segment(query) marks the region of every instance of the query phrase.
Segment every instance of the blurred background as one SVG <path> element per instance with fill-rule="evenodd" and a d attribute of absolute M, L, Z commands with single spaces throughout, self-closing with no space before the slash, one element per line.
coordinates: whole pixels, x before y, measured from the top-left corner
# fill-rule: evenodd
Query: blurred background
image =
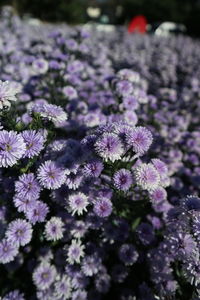
<path fill-rule="evenodd" d="M 12 5 L 18 14 L 27 18 L 34 18 L 48 22 L 65 22 L 69 24 L 87 24 L 92 22 L 96 24 L 128 25 L 135 15 L 143 15 L 147 19 L 149 31 L 155 31 L 158 26 L 164 22 L 171 22 L 181 25 L 180 30 L 186 32 L 185 28 L 187 28 L 187 34 L 200 37 L 200 0 L 0 0 L 0 6 L 7 5 Z"/>

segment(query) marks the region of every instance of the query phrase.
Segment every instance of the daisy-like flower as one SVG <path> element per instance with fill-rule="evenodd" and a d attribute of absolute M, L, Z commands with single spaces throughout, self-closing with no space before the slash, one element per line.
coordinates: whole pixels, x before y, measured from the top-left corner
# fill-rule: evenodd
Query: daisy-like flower
<path fill-rule="evenodd" d="M 41 201 L 36 201 L 34 206 L 29 208 L 26 212 L 26 216 L 31 223 L 34 224 L 37 222 L 44 222 L 47 214 L 49 210 L 48 206 L 44 203 Z"/>
<path fill-rule="evenodd" d="M 125 265 L 131 265 L 137 261 L 139 255 L 138 254 L 138 253 L 133 245 L 129 244 L 123 244 L 120 248 L 119 253 L 119 257 L 121 261 L 125 263 Z"/>
<path fill-rule="evenodd" d="M 65 275 L 63 275 L 61 279 L 55 283 L 55 299 L 64 299 L 62 300 L 70 299 L 71 297 L 71 290 L 72 290 L 71 286 L 71 282 L 69 278 Z"/>
<path fill-rule="evenodd" d="M 157 188 L 153 190 L 150 194 L 150 198 L 151 196 L 152 201 L 156 202 L 160 202 L 166 200 L 167 198 L 167 194 L 166 190 L 162 187 L 157 187 Z"/>
<path fill-rule="evenodd" d="M 74 215 L 76 212 L 78 215 L 82 215 L 84 211 L 87 211 L 88 201 L 88 197 L 82 193 L 80 191 L 79 193 L 70 195 L 68 200 L 70 209 L 72 211 L 72 215 Z"/>
<path fill-rule="evenodd" d="M 101 260 L 98 256 L 94 254 L 95 255 L 87 256 L 83 259 L 81 270 L 82 268 L 83 273 L 87 276 L 94 276 L 92 275 L 97 274 L 99 269 L 101 265 Z"/>
<path fill-rule="evenodd" d="M 83 172 L 84 176 L 89 177 L 99 177 L 99 176 L 101 173 L 104 167 L 102 162 L 98 160 L 93 160 L 93 161 L 86 163 L 83 169 Z"/>
<path fill-rule="evenodd" d="M 109 216 L 112 212 L 112 203 L 109 199 L 103 198 L 104 199 L 97 200 L 94 206 L 94 211 L 97 216 L 104 218 Z"/>
<path fill-rule="evenodd" d="M 47 61 L 45 59 L 41 58 L 37 59 L 35 59 L 32 64 L 33 72 L 38 75 L 43 74 L 45 74 L 48 70 L 49 65 Z"/>
<path fill-rule="evenodd" d="M 51 284 L 55 281 L 57 274 L 55 267 L 46 262 L 43 262 L 34 270 L 33 275 L 33 281 L 36 286 L 39 290 L 44 290 L 49 288 Z"/>
<path fill-rule="evenodd" d="M 15 182 L 15 187 L 16 197 L 19 198 L 24 198 L 28 200 L 37 200 L 39 197 L 41 188 L 33 173 L 28 173 L 30 174 L 24 174 L 19 177 L 18 181 Z"/>
<path fill-rule="evenodd" d="M 56 105 L 45 103 L 43 104 L 39 104 L 35 105 L 32 109 L 33 111 L 38 113 L 44 118 L 48 120 L 53 122 L 56 125 L 61 124 L 67 120 L 67 114 L 62 108 L 62 107 Z"/>
<path fill-rule="evenodd" d="M 22 293 L 21 294 L 19 290 L 16 290 L 12 291 L 5 295 L 2 299 L 3 300 L 25 300 L 24 295 Z"/>
<path fill-rule="evenodd" d="M 1 263 L 5 264 L 10 262 L 14 260 L 14 259 L 18 253 L 18 247 L 12 243 L 7 240 L 8 239 L 3 239 L 0 243 L 0 263 Z"/>
<path fill-rule="evenodd" d="M 118 82 L 116 86 L 116 89 L 119 95 L 123 96 L 127 96 L 131 94 L 133 91 L 133 87 L 132 83 L 126 80 L 122 80 Z"/>
<path fill-rule="evenodd" d="M 81 242 L 82 241 L 78 240 L 73 239 L 71 244 L 68 249 L 67 254 L 67 260 L 69 264 L 80 263 L 81 258 L 84 256 L 84 250 L 85 246 L 81 244 Z"/>
<path fill-rule="evenodd" d="M 135 177 L 136 181 L 136 183 L 144 189 L 147 190 L 153 190 L 158 187 L 160 182 L 160 178 L 159 174 L 154 166 L 150 163 L 148 164 L 144 163 L 142 164 L 134 170 Z"/>
<path fill-rule="evenodd" d="M 32 228 L 31 224 L 26 221 L 22 219 L 16 219 L 10 223 L 6 232 L 7 241 L 17 246 L 23 246 L 27 244 L 31 241 L 32 235 Z"/>
<path fill-rule="evenodd" d="M 115 187 L 120 190 L 127 191 L 130 187 L 132 185 L 133 181 L 132 175 L 130 171 L 125 169 L 121 169 L 115 173 L 113 178 L 114 184 Z"/>
<path fill-rule="evenodd" d="M 34 156 L 39 154 L 44 147 L 44 143 L 45 141 L 43 136 L 41 133 L 34 130 L 26 130 L 22 132 L 22 136 L 25 142 L 26 146 L 26 152 L 24 153 L 24 157 L 32 158 Z"/>
<path fill-rule="evenodd" d="M 133 151 L 138 155 L 143 155 L 149 148 L 152 143 L 153 139 L 152 135 L 150 131 L 144 127 L 139 126 L 134 128 L 133 127 L 132 131 L 128 132 L 126 136 L 126 141 L 129 146 L 132 147 Z"/>
<path fill-rule="evenodd" d="M 116 160 L 119 160 L 123 154 L 124 151 L 123 146 L 120 140 L 116 134 L 110 133 L 104 133 L 97 141 L 95 144 L 95 148 L 98 155 L 107 161 L 110 160 L 113 162 Z"/>
<path fill-rule="evenodd" d="M 138 120 L 138 118 L 135 112 L 133 111 L 131 111 L 127 110 L 124 114 L 124 120 L 129 124 L 133 126 L 135 126 L 137 124 Z"/>
<path fill-rule="evenodd" d="M 41 185 L 46 188 L 48 189 L 52 189 L 54 190 L 59 188 L 64 183 L 66 179 L 66 175 L 64 170 L 58 167 L 55 162 L 48 160 L 50 161 L 47 161 L 40 166 L 38 172 L 38 176 L 37 176 Z"/>
<path fill-rule="evenodd" d="M 69 100 L 76 99 L 78 95 L 77 96 L 77 92 L 75 88 L 71 86 L 65 86 L 63 89 L 63 93 Z"/>
<path fill-rule="evenodd" d="M 166 164 L 162 161 L 160 159 L 154 158 L 156 159 L 152 159 L 151 161 L 154 166 L 158 172 L 161 178 L 166 178 L 168 175 L 168 168 Z"/>
<path fill-rule="evenodd" d="M 18 211 L 18 212 L 22 212 L 27 213 L 30 209 L 32 210 L 35 206 L 37 202 L 36 199 L 32 198 L 27 198 L 23 196 L 21 197 L 17 195 L 16 195 L 13 200 L 14 204 Z"/>
<path fill-rule="evenodd" d="M 18 94 L 20 92 L 20 88 L 12 82 L 4 81 L 4 82 L 0 80 L 0 109 L 2 109 L 4 107 L 10 107 L 11 103 L 9 102 L 13 101 L 17 101 L 16 94 Z"/>
<path fill-rule="evenodd" d="M 52 241 L 56 241 L 62 238 L 63 236 L 64 227 L 63 229 L 64 223 L 63 224 L 62 219 L 59 217 L 53 217 L 48 221 L 47 222 L 45 226 L 45 236 L 47 240 Z"/>
<path fill-rule="evenodd" d="M 26 146 L 23 139 L 21 135 L 13 131 L 9 131 L 4 130 L 0 131 L 0 167 L 4 167 L 13 166 L 24 154 L 26 150 Z"/>

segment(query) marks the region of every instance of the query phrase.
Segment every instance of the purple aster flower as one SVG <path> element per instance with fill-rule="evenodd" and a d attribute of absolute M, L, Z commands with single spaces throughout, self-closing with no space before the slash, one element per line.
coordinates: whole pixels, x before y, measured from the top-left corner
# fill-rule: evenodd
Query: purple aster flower
<path fill-rule="evenodd" d="M 94 255 L 84 257 L 82 262 L 82 266 L 81 268 L 83 272 L 86 276 L 92 276 L 98 273 L 99 268 L 101 264 L 101 260 L 97 255 L 93 254 Z"/>
<path fill-rule="evenodd" d="M 144 189 L 147 190 L 153 190 L 158 187 L 158 186 L 160 182 L 160 178 L 159 174 L 153 165 L 149 163 L 149 164 L 144 163 L 142 164 L 134 170 L 135 177 L 136 181 L 136 183 Z"/>
<path fill-rule="evenodd" d="M 166 178 L 168 175 L 168 168 L 166 164 L 162 161 L 159 159 L 152 159 L 151 161 L 154 166 L 158 172 L 161 178 Z"/>
<path fill-rule="evenodd" d="M 130 171 L 125 169 L 121 169 L 115 173 L 113 178 L 114 184 L 115 187 L 120 190 L 127 191 L 130 187 L 132 185 L 133 181 L 132 175 Z"/>
<path fill-rule="evenodd" d="M 141 223 L 137 228 L 137 230 L 138 236 L 141 242 L 145 245 L 149 245 L 154 239 L 154 233 L 153 228 L 150 224 L 146 223 Z"/>
<path fill-rule="evenodd" d="M 119 95 L 122 96 L 126 96 L 130 95 L 133 91 L 133 86 L 131 82 L 124 80 L 120 81 L 116 84 L 116 89 Z"/>
<path fill-rule="evenodd" d="M 0 80 L 0 109 L 2 109 L 4 107 L 10 107 L 11 104 L 9 103 L 12 101 L 17 101 L 16 94 L 18 94 L 20 91 L 19 86 L 16 86 L 11 82 L 6 81 L 4 82 Z"/>
<path fill-rule="evenodd" d="M 18 198 L 22 198 L 23 200 L 27 199 L 28 200 L 36 200 L 39 198 L 40 192 L 40 187 L 38 182 L 35 177 L 33 173 L 28 173 L 30 174 L 24 174 L 19 177 L 18 181 L 15 182 L 15 192 L 17 193 L 16 197 Z"/>
<path fill-rule="evenodd" d="M 84 176 L 89 177 L 99 177 L 104 167 L 102 162 L 98 160 L 95 160 L 91 161 L 85 164 L 84 169 L 83 167 L 83 172 Z"/>
<path fill-rule="evenodd" d="M 73 225 L 73 229 L 72 227 L 71 233 L 73 237 L 78 239 L 84 237 L 84 236 L 88 229 L 88 224 L 87 224 L 84 222 L 80 220 L 76 221 Z"/>
<path fill-rule="evenodd" d="M 183 232 L 173 232 L 172 234 L 167 236 L 167 243 L 172 255 L 174 256 L 179 260 L 183 260 L 183 261 L 189 258 L 190 257 L 195 257 L 195 256 L 197 252 L 197 245 L 191 234 Z"/>
<path fill-rule="evenodd" d="M 82 241 L 78 240 L 73 239 L 71 244 L 68 249 L 67 254 L 67 260 L 69 264 L 80 263 L 81 258 L 84 256 L 84 250 L 85 246 L 81 244 L 81 242 Z"/>
<path fill-rule="evenodd" d="M 137 97 L 135 97 L 131 95 L 127 95 L 129 96 L 123 97 L 123 104 L 124 108 L 125 108 L 132 111 L 133 110 L 137 109 L 139 105 L 138 106 L 138 102 L 136 98 Z"/>
<path fill-rule="evenodd" d="M 26 151 L 24 155 L 24 157 L 32 158 L 34 156 L 39 154 L 44 147 L 44 141 L 45 141 L 43 136 L 41 133 L 34 130 L 26 130 L 22 132 L 22 136 L 25 142 L 26 146 Z"/>
<path fill-rule="evenodd" d="M 46 262 L 42 262 L 38 267 L 37 266 L 33 273 L 33 279 L 34 283 L 39 290 L 44 290 L 49 288 L 51 284 L 55 281 L 57 274 L 55 267 Z"/>
<path fill-rule="evenodd" d="M 191 195 L 189 196 L 188 196 L 182 201 L 181 206 L 182 206 L 188 211 L 195 211 L 199 212 L 200 210 L 200 198 L 196 196 Z"/>
<path fill-rule="evenodd" d="M 0 167 L 4 167 L 13 166 L 24 154 L 26 150 L 26 146 L 23 139 L 21 135 L 13 131 L 9 131 L 4 130 L 0 131 Z"/>
<path fill-rule="evenodd" d="M 110 286 L 110 279 L 111 279 L 109 275 L 107 273 L 103 272 L 102 274 L 98 274 L 98 276 L 96 278 L 95 282 L 95 286 L 98 292 L 99 291 L 101 293 L 105 294 L 108 293 Z"/>
<path fill-rule="evenodd" d="M 87 207 L 89 203 L 88 202 L 88 197 L 82 193 L 80 191 L 79 193 L 70 195 L 68 201 L 70 209 L 71 212 L 72 210 L 72 214 L 73 216 L 76 212 L 78 215 L 82 215 L 84 211 L 87 211 Z"/>
<path fill-rule="evenodd" d="M 64 300 L 72 298 L 71 297 L 71 283 L 69 278 L 65 275 L 63 275 L 60 280 L 56 282 L 54 286 L 55 288 L 55 295 L 56 299 L 60 299 Z"/>
<path fill-rule="evenodd" d="M 58 167 L 57 167 L 55 162 L 48 160 L 50 161 L 47 161 L 40 166 L 38 172 L 38 176 L 37 176 L 42 186 L 48 189 L 58 189 L 65 182 L 66 178 L 65 171 Z"/>
<path fill-rule="evenodd" d="M 63 236 L 64 227 L 64 223 L 63 223 L 61 218 L 59 217 L 52 217 L 45 225 L 45 236 L 47 240 L 52 241 L 56 241 L 62 238 Z"/>
<path fill-rule="evenodd" d="M 87 292 L 83 290 L 77 290 L 72 293 L 72 298 L 70 299 L 75 300 L 85 300 L 89 299 L 87 297 Z"/>
<path fill-rule="evenodd" d="M 120 248 L 119 253 L 119 257 L 121 261 L 125 263 L 125 265 L 130 265 L 134 264 L 137 260 L 139 255 L 138 254 L 138 253 L 133 245 L 129 244 L 123 244 Z"/>
<path fill-rule="evenodd" d="M 82 183 L 84 178 L 82 174 L 77 172 L 77 174 L 74 174 L 72 173 L 66 177 L 66 181 L 65 183 L 68 188 L 68 189 L 77 190 L 80 186 Z"/>
<path fill-rule="evenodd" d="M 135 112 L 133 111 L 125 111 L 124 114 L 124 119 L 129 125 L 134 126 L 137 124 L 138 120 L 138 118 Z"/>
<path fill-rule="evenodd" d="M 16 194 L 13 200 L 15 206 L 19 212 L 23 212 L 26 213 L 35 206 L 36 202 L 36 199 L 32 198 L 28 198 L 24 197 L 25 196 L 20 197 L 17 195 Z"/>
<path fill-rule="evenodd" d="M 32 228 L 31 224 L 26 221 L 22 219 L 16 219 L 10 223 L 6 232 L 6 236 L 8 241 L 16 246 L 23 246 L 27 244 L 31 241 L 32 235 Z"/>
<path fill-rule="evenodd" d="M 67 116 L 66 112 L 62 109 L 62 107 L 56 105 L 45 103 L 43 104 L 38 104 L 36 105 L 32 108 L 34 112 L 38 112 L 43 118 L 48 119 L 48 120 L 53 122 L 55 125 L 60 124 L 61 124 L 67 120 Z"/>
<path fill-rule="evenodd" d="M 129 146 L 132 147 L 133 151 L 138 155 L 143 155 L 149 148 L 152 143 L 153 139 L 151 132 L 146 128 L 144 127 L 138 126 L 140 127 L 135 127 L 132 131 L 127 133 L 126 137 L 126 141 Z"/>
<path fill-rule="evenodd" d="M 76 99 L 78 97 L 76 89 L 71 86 L 65 86 L 63 89 L 63 93 L 69 100 Z"/>
<path fill-rule="evenodd" d="M 122 143 L 121 143 L 119 138 L 115 134 L 111 133 L 104 133 L 97 141 L 95 144 L 95 148 L 98 155 L 105 159 L 105 161 L 111 160 L 113 162 L 116 160 L 120 159 L 123 154 L 124 150 L 123 149 Z"/>
<path fill-rule="evenodd" d="M 45 59 L 41 58 L 37 59 L 35 59 L 32 64 L 33 72 L 38 75 L 41 74 L 45 74 L 48 70 L 48 63 Z"/>
<path fill-rule="evenodd" d="M 161 187 L 159 187 L 155 188 L 151 193 L 150 192 L 151 200 L 155 202 L 159 202 L 163 201 L 167 199 L 167 193 L 165 189 Z"/>
<path fill-rule="evenodd" d="M 3 239 L 0 243 L 0 262 L 4 264 L 8 263 L 14 260 L 14 259 L 17 255 L 19 250 L 18 251 L 18 247 L 10 242 L 6 239 Z"/>
<path fill-rule="evenodd" d="M 31 223 L 34 224 L 37 222 L 44 222 L 46 218 L 46 216 L 49 210 L 48 206 L 44 203 L 40 201 L 36 201 L 34 206 L 29 208 L 26 213 L 26 216 Z"/>
<path fill-rule="evenodd" d="M 21 294 L 19 290 L 16 290 L 12 291 L 5 295 L 2 299 L 3 300 L 25 300 L 24 295 L 22 293 Z"/>
<path fill-rule="evenodd" d="M 94 205 L 94 211 L 97 216 L 104 218 L 109 216 L 112 212 L 112 203 L 109 199 L 103 198 L 105 199 L 101 199 L 97 200 L 95 204 Z"/>

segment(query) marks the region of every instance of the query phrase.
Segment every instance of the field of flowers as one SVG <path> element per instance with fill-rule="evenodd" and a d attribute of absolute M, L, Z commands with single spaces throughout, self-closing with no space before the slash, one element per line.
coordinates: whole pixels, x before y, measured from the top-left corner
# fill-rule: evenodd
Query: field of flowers
<path fill-rule="evenodd" d="M 128 35 L 122 28 L 112 33 L 104 33 L 91 30 L 87 32 L 80 27 L 69 27 L 65 25 L 51 25 L 31 26 L 17 17 L 3 14 L 0 20 L 0 300 L 105 300 L 109 299 L 122 300 L 200 300 L 200 200 L 199 196 L 200 183 L 200 42 L 187 37 L 165 37 Z"/>

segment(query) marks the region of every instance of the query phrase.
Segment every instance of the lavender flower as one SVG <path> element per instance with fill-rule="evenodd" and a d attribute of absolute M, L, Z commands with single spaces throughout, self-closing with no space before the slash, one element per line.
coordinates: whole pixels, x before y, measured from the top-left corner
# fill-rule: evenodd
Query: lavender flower
<path fill-rule="evenodd" d="M 44 290 L 49 288 L 51 284 L 55 281 L 57 274 L 55 267 L 46 262 L 42 262 L 38 267 L 37 266 L 33 273 L 33 281 L 36 286 L 39 290 Z"/>
<path fill-rule="evenodd" d="M 149 163 L 150 164 L 146 164 L 144 163 L 142 164 L 134 170 L 134 171 L 136 182 L 142 188 L 148 190 L 153 190 L 158 187 L 158 186 L 160 182 L 160 178 L 159 174 L 153 165 Z"/>
<path fill-rule="evenodd" d="M 64 299 L 62 300 L 70 299 L 71 297 L 71 283 L 69 278 L 65 275 L 64 274 L 60 280 L 55 283 L 55 299 Z"/>
<path fill-rule="evenodd" d="M 18 247 L 10 242 L 6 239 L 3 239 L 0 243 L 0 262 L 4 264 L 8 263 L 14 260 L 18 253 Z"/>
<path fill-rule="evenodd" d="M 121 261 L 125 263 L 125 265 L 130 265 L 134 264 L 137 260 L 139 255 L 138 254 L 134 246 L 130 244 L 123 244 L 120 248 L 119 253 L 119 257 Z"/>
<path fill-rule="evenodd" d="M 60 168 L 56 166 L 55 162 L 51 161 L 46 161 L 46 162 L 42 164 L 39 168 L 38 172 L 38 176 L 37 176 L 42 186 L 48 189 L 58 189 L 65 181 L 66 180 L 65 171 Z"/>
<path fill-rule="evenodd" d="M 94 211 L 97 216 L 104 218 L 109 216 L 112 212 L 112 203 L 109 199 L 103 198 L 105 199 L 101 199 L 97 200 L 94 206 Z"/>
<path fill-rule="evenodd" d="M 114 185 L 117 189 L 125 191 L 129 190 L 130 186 L 132 185 L 133 181 L 132 175 L 130 171 L 125 169 L 121 169 L 115 173 L 113 178 L 114 184 Z"/>
<path fill-rule="evenodd" d="M 36 203 L 36 199 L 32 198 L 28 198 L 24 197 L 25 196 L 20 197 L 16 195 L 13 200 L 15 206 L 19 212 L 23 212 L 26 213 L 30 210 L 32 210 L 35 206 L 37 202 Z"/>
<path fill-rule="evenodd" d="M 25 300 L 24 295 L 22 293 L 21 294 L 19 290 L 16 290 L 12 291 L 5 295 L 2 299 L 3 300 Z"/>
<path fill-rule="evenodd" d="M 45 236 L 47 240 L 52 241 L 56 241 L 62 238 L 63 236 L 64 227 L 63 229 L 64 224 L 61 219 L 62 218 L 56 217 L 52 217 L 45 225 Z"/>
<path fill-rule="evenodd" d="M 132 131 L 127 133 L 126 137 L 126 141 L 129 146 L 132 147 L 133 150 L 136 154 L 141 155 L 148 151 L 149 148 L 152 143 L 153 140 L 152 135 L 150 131 L 144 127 L 138 126 L 140 127 L 135 127 Z"/>
<path fill-rule="evenodd" d="M 124 151 L 123 148 L 122 144 L 117 136 L 118 135 L 116 135 L 112 133 L 104 133 L 97 141 L 95 144 L 95 147 L 97 154 L 107 161 L 110 160 L 113 162 L 120 159 Z"/>
<path fill-rule="evenodd" d="M 32 64 L 33 72 L 38 75 L 43 74 L 45 74 L 48 70 L 48 62 L 42 58 L 41 58 L 34 60 Z"/>
<path fill-rule="evenodd" d="M 84 176 L 89 177 L 99 177 L 104 167 L 102 162 L 98 160 L 93 160 L 93 161 L 86 163 L 83 169 L 83 172 Z"/>
<path fill-rule="evenodd" d="M 18 94 L 20 91 L 19 87 L 14 85 L 13 82 L 4 81 L 6 82 L 4 82 L 0 80 L 0 109 L 3 109 L 3 107 L 10 107 L 11 103 L 9 102 L 13 101 L 17 101 L 16 94 Z"/>
<path fill-rule="evenodd" d="M 3 130 L 1 131 L 0 132 L 0 167 L 4 167 L 13 166 L 24 154 L 26 150 L 26 146 L 21 135 L 13 131 L 9 131 Z"/>
<path fill-rule="evenodd" d="M 70 100 L 77 98 L 78 94 L 77 96 L 77 91 L 71 86 L 65 86 L 63 89 L 63 94 Z"/>
<path fill-rule="evenodd" d="M 34 224 L 37 222 L 44 222 L 47 214 L 49 211 L 49 210 L 48 206 L 44 203 L 40 201 L 36 201 L 35 204 L 36 205 L 31 206 L 26 212 L 26 216 L 31 223 Z"/>
<path fill-rule="evenodd" d="M 88 201 L 88 200 L 87 196 L 80 192 L 79 193 L 70 195 L 68 200 L 70 209 L 72 211 L 72 215 L 74 215 L 76 212 L 78 215 L 82 215 L 84 211 L 87 211 Z"/>
<path fill-rule="evenodd" d="M 36 105 L 32 108 L 34 112 L 35 112 L 39 113 L 42 117 L 48 120 L 53 122 L 55 125 L 59 124 L 57 125 L 61 124 L 67 120 L 67 115 L 65 111 L 59 106 L 51 104 L 50 104 L 44 103 L 46 104 Z"/>
<path fill-rule="evenodd" d="M 33 173 L 28 173 L 30 174 L 24 174 L 19 177 L 18 181 L 15 182 L 15 190 L 17 198 L 20 198 L 24 200 L 26 199 L 31 201 L 36 200 L 39 198 L 40 192 L 40 188 L 39 184 L 36 179 Z"/>
<path fill-rule="evenodd" d="M 81 258 L 84 256 L 84 247 L 85 249 L 84 245 L 81 244 L 80 240 L 77 240 L 73 239 L 71 244 L 68 249 L 67 254 L 67 262 L 68 260 L 69 264 L 80 263 Z"/>
<path fill-rule="evenodd" d="M 26 221 L 22 219 L 16 219 L 10 223 L 6 232 L 7 241 L 17 246 L 23 246 L 27 244 L 31 241 L 32 235 L 32 228 L 31 224 Z"/>
<path fill-rule="evenodd" d="M 25 142 L 26 146 L 26 151 L 24 155 L 24 157 L 32 158 L 34 156 L 39 154 L 43 148 L 44 146 L 44 138 L 40 132 L 36 132 L 35 130 L 26 130 L 22 132 L 22 136 Z"/>

